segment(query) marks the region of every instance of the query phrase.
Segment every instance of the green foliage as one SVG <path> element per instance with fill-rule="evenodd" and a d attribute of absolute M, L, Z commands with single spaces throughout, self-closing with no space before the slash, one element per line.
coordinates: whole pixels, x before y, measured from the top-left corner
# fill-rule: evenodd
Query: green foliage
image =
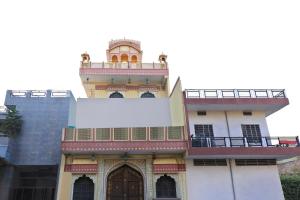
<path fill-rule="evenodd" d="M 21 131 L 22 125 L 22 117 L 16 109 L 14 107 L 7 110 L 6 118 L 1 124 L 0 130 L 5 134 L 9 136 L 13 136 L 17 134 Z"/>
<path fill-rule="evenodd" d="M 285 198 L 285 200 L 300 200 L 300 174 L 295 174 L 291 175 L 282 175 L 281 178 L 281 182 Z"/>

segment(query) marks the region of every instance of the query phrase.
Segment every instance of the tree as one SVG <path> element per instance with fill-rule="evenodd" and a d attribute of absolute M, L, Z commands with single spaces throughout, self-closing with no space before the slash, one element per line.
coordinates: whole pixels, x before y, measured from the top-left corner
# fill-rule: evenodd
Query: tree
<path fill-rule="evenodd" d="M 9 136 L 13 136 L 19 133 L 20 133 L 22 126 L 22 117 L 16 109 L 17 108 L 13 107 L 7 110 L 6 119 L 2 122 L 0 130 L 5 134 Z"/>

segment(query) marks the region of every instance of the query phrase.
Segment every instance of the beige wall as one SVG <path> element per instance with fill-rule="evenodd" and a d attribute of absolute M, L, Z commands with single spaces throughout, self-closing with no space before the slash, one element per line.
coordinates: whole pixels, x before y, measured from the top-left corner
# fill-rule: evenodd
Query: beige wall
<path fill-rule="evenodd" d="M 170 97 L 170 108 L 172 124 L 174 126 L 184 126 L 185 122 L 185 117 L 183 97 L 181 83 L 180 79 L 178 78 Z"/>

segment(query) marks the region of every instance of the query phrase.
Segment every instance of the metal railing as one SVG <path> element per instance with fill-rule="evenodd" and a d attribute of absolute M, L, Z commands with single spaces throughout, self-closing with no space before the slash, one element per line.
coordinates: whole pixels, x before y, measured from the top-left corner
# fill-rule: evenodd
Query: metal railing
<path fill-rule="evenodd" d="M 85 63 L 81 62 L 81 68 L 96 68 L 119 69 L 167 69 L 167 65 L 164 63 L 141 63 L 123 62 L 119 62 L 111 63 L 113 62 L 107 63 L 108 62 L 92 63 L 93 62 Z"/>
<path fill-rule="evenodd" d="M 191 141 L 192 147 L 300 147 L 299 139 L 298 135 L 297 137 L 199 137 L 191 136 Z"/>
<path fill-rule="evenodd" d="M 169 127 L 144 127 L 122 128 L 78 128 L 80 129 L 72 128 L 64 128 L 63 131 L 62 141 L 121 141 L 174 141 L 183 140 L 184 136 L 184 130 L 182 126 L 171 126 Z"/>
<path fill-rule="evenodd" d="M 188 98 L 286 98 L 285 90 L 283 89 L 186 89 L 185 92 L 185 97 Z"/>

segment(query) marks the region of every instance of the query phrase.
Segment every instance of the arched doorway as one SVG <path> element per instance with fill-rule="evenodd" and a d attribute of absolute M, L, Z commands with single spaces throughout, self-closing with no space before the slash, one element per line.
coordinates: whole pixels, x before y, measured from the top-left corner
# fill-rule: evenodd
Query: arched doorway
<path fill-rule="evenodd" d="M 92 180 L 84 175 L 76 180 L 74 184 L 73 193 L 73 200 L 93 200 L 94 198 L 94 184 Z"/>
<path fill-rule="evenodd" d="M 115 170 L 110 173 L 107 179 L 107 200 L 143 200 L 144 198 L 143 176 L 137 171 L 127 165 L 123 165 L 123 166 Z"/>

